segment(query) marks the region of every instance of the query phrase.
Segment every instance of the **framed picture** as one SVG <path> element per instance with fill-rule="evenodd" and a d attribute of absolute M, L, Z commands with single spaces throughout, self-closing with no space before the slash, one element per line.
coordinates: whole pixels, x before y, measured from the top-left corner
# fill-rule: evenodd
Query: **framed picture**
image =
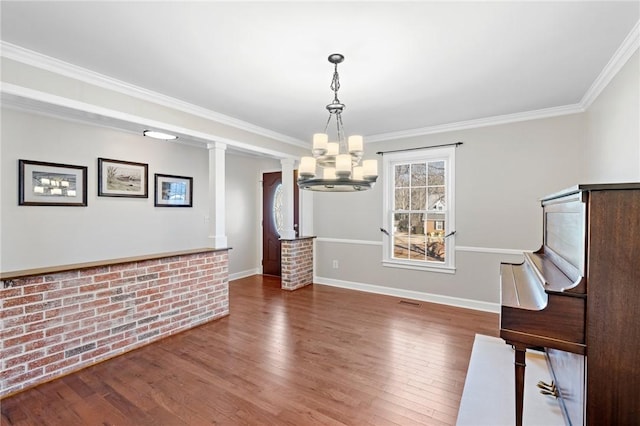
<path fill-rule="evenodd" d="M 148 164 L 101 158 L 98 158 L 98 196 L 122 197 L 141 198 L 148 198 Z"/>
<path fill-rule="evenodd" d="M 19 205 L 44 206 L 87 206 L 87 167 L 36 161 L 23 160 L 19 159 Z"/>
<path fill-rule="evenodd" d="M 155 174 L 155 201 L 154 205 L 157 207 L 192 207 L 192 192 L 193 194 L 192 184 L 193 178 L 189 177 L 159 174 Z"/>

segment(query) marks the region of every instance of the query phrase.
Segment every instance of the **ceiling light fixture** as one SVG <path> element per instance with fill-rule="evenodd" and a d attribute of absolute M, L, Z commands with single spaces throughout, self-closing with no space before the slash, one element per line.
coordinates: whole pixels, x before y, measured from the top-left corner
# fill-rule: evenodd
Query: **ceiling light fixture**
<path fill-rule="evenodd" d="M 312 156 L 306 156 L 301 158 L 298 174 L 298 186 L 302 189 L 327 192 L 350 192 L 367 190 L 373 187 L 377 179 L 377 160 L 362 160 L 364 152 L 363 147 L 363 137 L 359 135 L 353 135 L 346 138 L 341 115 L 345 107 L 338 98 L 338 91 L 340 87 L 339 76 L 337 68 L 339 63 L 343 62 L 344 56 L 340 54 L 333 54 L 328 57 L 328 61 L 334 65 L 334 72 L 330 88 L 334 91 L 334 100 L 325 107 L 330 113 L 323 133 L 313 134 L 313 143 Z M 330 142 L 327 132 L 333 118 L 335 118 L 336 132 L 336 139 Z"/>
<path fill-rule="evenodd" d="M 145 136 L 157 139 L 166 140 L 174 140 L 178 139 L 178 137 L 174 135 L 157 131 L 148 130 L 144 130 L 143 132 L 143 136 Z"/>

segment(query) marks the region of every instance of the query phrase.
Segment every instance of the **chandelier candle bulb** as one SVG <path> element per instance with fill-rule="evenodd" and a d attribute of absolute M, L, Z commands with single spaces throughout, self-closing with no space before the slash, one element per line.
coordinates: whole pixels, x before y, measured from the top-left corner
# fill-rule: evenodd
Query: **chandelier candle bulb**
<path fill-rule="evenodd" d="M 317 133 L 313 135 L 313 150 L 314 154 L 319 155 L 323 155 L 327 150 L 328 139 L 328 135 L 324 133 Z"/>
<path fill-rule="evenodd" d="M 316 166 L 316 159 L 312 157 L 302 157 L 300 162 L 299 173 L 300 178 L 309 178 L 315 176 Z"/>
<path fill-rule="evenodd" d="M 348 145 L 349 153 L 361 153 L 363 150 L 363 137 L 360 135 L 353 135 L 348 137 Z"/>
<path fill-rule="evenodd" d="M 334 156 L 338 155 L 339 151 L 339 143 L 335 142 L 329 142 L 327 145 L 327 153 L 325 153 L 329 156 Z"/>
<path fill-rule="evenodd" d="M 330 179 L 335 180 L 336 178 L 336 169 L 332 167 L 325 167 L 323 171 L 323 177 L 325 180 Z"/>
<path fill-rule="evenodd" d="M 357 166 L 353 167 L 353 174 L 352 176 L 353 180 L 363 180 L 363 167 L 361 166 Z"/>
<path fill-rule="evenodd" d="M 363 177 L 366 179 L 376 179 L 378 175 L 378 170 L 377 172 L 378 165 L 377 160 L 364 160 L 363 163 Z"/>
<path fill-rule="evenodd" d="M 348 178 L 351 174 L 351 156 L 348 154 L 341 154 L 336 156 L 336 173 L 337 177 L 342 178 Z"/>

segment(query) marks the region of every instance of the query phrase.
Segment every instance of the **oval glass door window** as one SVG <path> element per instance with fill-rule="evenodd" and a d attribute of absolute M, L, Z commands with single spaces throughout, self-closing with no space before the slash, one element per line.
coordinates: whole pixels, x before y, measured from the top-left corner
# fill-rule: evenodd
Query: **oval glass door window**
<path fill-rule="evenodd" d="M 283 213 L 282 209 L 283 199 L 283 188 L 281 183 L 276 187 L 272 209 L 275 226 L 277 232 L 280 237 L 283 229 Z"/>

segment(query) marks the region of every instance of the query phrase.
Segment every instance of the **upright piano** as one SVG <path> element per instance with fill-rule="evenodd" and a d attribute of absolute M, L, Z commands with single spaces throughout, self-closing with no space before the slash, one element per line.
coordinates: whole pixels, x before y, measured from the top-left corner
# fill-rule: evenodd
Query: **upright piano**
<path fill-rule="evenodd" d="M 522 264 L 501 263 L 501 303 L 500 336 L 515 349 L 516 426 L 522 426 L 523 397 L 526 349 L 543 348 L 555 384 L 555 388 L 567 425 L 640 425 L 640 183 L 579 185 L 543 198 L 543 245 L 538 251 L 525 253 Z"/>

